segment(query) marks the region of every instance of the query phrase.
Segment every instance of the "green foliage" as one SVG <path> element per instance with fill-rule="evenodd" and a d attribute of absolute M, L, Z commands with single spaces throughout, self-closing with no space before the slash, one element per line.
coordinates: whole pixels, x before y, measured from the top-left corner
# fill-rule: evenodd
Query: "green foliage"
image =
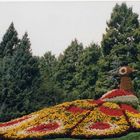
<path fill-rule="evenodd" d="M 39 61 L 40 63 L 40 71 L 43 77 L 41 78 L 47 78 L 45 77 L 51 78 L 52 77 L 54 73 L 55 67 L 57 64 L 57 59 L 56 59 L 54 54 L 53 56 L 51 52 L 46 52 L 43 57 L 41 57 Z"/>
<path fill-rule="evenodd" d="M 67 95 L 67 100 L 71 100 L 73 98 L 69 97 L 73 93 L 71 93 L 76 86 L 76 81 L 74 80 L 75 74 L 76 76 L 77 70 L 78 60 L 81 55 L 83 51 L 83 45 L 78 43 L 78 42 L 79 41 L 75 40 L 73 41 L 72 41 L 70 46 L 68 46 L 68 47 L 64 52 L 63 57 L 61 54 L 61 59 L 59 56 L 59 60 L 58 63 L 54 77 L 59 87 L 62 88 Z"/>
<path fill-rule="evenodd" d="M 14 27 L 14 25 L 12 22 L 8 29 L 4 35 L 1 43 L 0 44 L 0 58 L 3 58 L 5 56 L 12 55 L 15 47 L 16 45 L 19 41 L 18 37 L 17 36 L 17 32 Z"/>
<path fill-rule="evenodd" d="M 14 25 L 12 22 L 8 29 L 4 35 L 2 40 L 0 44 L 0 62 L 1 66 L 0 71 L 0 115 L 2 116 L 1 119 L 2 121 L 5 117 L 5 115 L 7 112 L 6 108 L 10 107 L 8 105 L 10 101 L 7 97 L 11 96 L 12 89 L 11 88 L 9 85 L 10 85 L 10 80 L 9 82 L 10 76 L 9 69 L 11 65 L 11 60 L 14 50 L 15 46 L 17 45 L 19 40 L 17 36 L 17 32 L 14 27 Z M 13 112 L 9 112 L 11 113 L 11 116 L 15 115 L 14 114 Z"/>
<path fill-rule="evenodd" d="M 79 57 L 76 71 L 76 74 L 74 78 L 74 81 L 76 81 L 77 86 L 76 86 L 74 91 L 77 91 L 79 94 L 78 98 L 82 99 L 85 98 L 94 98 L 95 92 L 94 94 L 95 88 L 95 84 L 98 78 L 98 74 L 99 66 L 98 68 L 97 63 L 100 57 L 101 53 L 101 51 L 98 45 L 94 44 L 91 44 L 90 46 L 84 49 L 82 55 L 81 53 L 81 57 Z"/>
<path fill-rule="evenodd" d="M 62 102 L 63 98 L 64 98 L 63 91 L 61 88 L 59 88 L 55 81 L 54 82 L 53 76 L 55 72 L 57 64 L 58 63 L 57 60 L 54 55 L 53 56 L 51 52 L 46 52 L 43 57 L 42 56 L 39 60 L 39 65 L 41 76 L 41 83 L 38 93 L 39 91 L 39 95 L 37 101 L 38 99 L 39 105 L 38 103 L 39 108 L 41 108 L 45 106 L 49 106 L 58 104 L 58 103 Z"/>
<path fill-rule="evenodd" d="M 134 31 L 139 27 L 138 15 L 132 11 L 132 8 L 128 8 L 126 4 L 124 3 L 123 3 L 120 5 L 116 4 L 111 15 L 111 19 L 107 23 L 108 27 L 106 29 L 106 34 L 103 35 L 102 46 L 103 52 L 105 56 L 109 54 L 112 49 L 114 45 L 120 45 L 118 44 L 126 45 L 130 44 L 133 39 L 134 39 L 133 36 Z"/>
<path fill-rule="evenodd" d="M 25 34 L 20 42 L 16 46 L 12 55 L 10 56 L 6 56 L 3 58 L 4 66 L 5 69 L 3 73 L 2 80 L 1 100 L 1 113 L 0 115 L 2 116 L 0 120 L 2 121 L 6 121 L 12 118 L 13 118 L 26 114 L 35 110 L 35 98 L 33 98 L 37 95 L 34 95 L 39 85 L 39 72 L 37 58 L 33 57 L 30 51 L 30 42 L 27 36 L 27 32 Z"/>
<path fill-rule="evenodd" d="M 48 79 L 47 81 L 43 81 L 40 83 L 42 83 L 40 88 L 39 89 L 39 95 L 37 99 L 37 100 L 39 104 L 37 104 L 39 109 L 40 108 L 41 108 L 55 105 L 64 101 L 65 95 L 63 92 L 63 90 L 59 88 L 55 82 L 51 80 L 49 81 Z"/>
<path fill-rule="evenodd" d="M 106 30 L 106 34 L 103 35 L 102 45 L 103 57 L 99 60 L 98 65 L 100 67 L 99 76 L 96 85 L 96 93 L 97 97 L 99 97 L 104 93 L 109 90 L 117 87 L 119 79 L 116 74 L 119 67 L 121 66 L 128 65 L 128 64 L 134 67 L 138 60 L 137 55 L 138 57 L 139 53 L 137 45 L 140 41 L 138 36 L 139 34 L 139 28 L 138 15 L 135 13 L 133 13 L 132 8 L 128 8 L 126 4 L 122 3 L 121 5 L 116 4 L 111 15 L 111 18 L 107 24 L 108 26 Z"/>

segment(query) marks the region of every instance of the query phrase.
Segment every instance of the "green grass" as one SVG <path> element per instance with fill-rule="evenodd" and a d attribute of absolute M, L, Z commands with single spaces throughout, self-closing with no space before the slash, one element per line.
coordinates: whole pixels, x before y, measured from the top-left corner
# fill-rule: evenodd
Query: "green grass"
<path fill-rule="evenodd" d="M 118 140 L 140 140 L 140 132 L 134 132 L 130 133 L 125 136 L 120 137 L 118 138 L 104 139 L 105 140 L 109 140 L 113 139 Z"/>

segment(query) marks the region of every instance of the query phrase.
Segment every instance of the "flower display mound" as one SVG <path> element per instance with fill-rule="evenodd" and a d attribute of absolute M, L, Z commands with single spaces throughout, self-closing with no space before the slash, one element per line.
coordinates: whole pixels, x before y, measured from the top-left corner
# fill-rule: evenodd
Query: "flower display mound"
<path fill-rule="evenodd" d="M 108 102 L 104 103 L 100 106 L 96 108 L 92 111 L 90 113 L 77 127 L 73 130 L 71 135 L 74 137 L 82 137 L 87 138 L 102 137 L 115 136 L 120 135 L 128 131 L 130 127 L 122 110 L 116 103 L 111 103 Z"/>
<path fill-rule="evenodd" d="M 22 127 L 20 126 L 27 124 L 25 123 L 29 123 L 33 120 L 36 120 L 37 116 L 37 113 L 36 115 L 34 114 L 35 115 L 31 114 L 30 115 L 24 116 L 20 118 L 9 121 L 10 122 L 2 123 L 0 125 L 0 134 L 2 135 L 6 133 L 8 131 L 12 129 L 18 127 Z"/>
<path fill-rule="evenodd" d="M 55 121 L 56 122 L 43 123 L 36 126 L 28 129 L 27 131 L 30 132 L 40 132 L 53 131 L 57 129 L 58 129 L 61 124 L 59 124 L 59 123 Z"/>
<path fill-rule="evenodd" d="M 126 104 L 121 104 L 121 107 L 122 109 L 125 113 L 127 117 L 128 121 L 131 125 L 132 130 L 136 130 L 140 131 L 140 112 L 131 106 Z"/>
<path fill-rule="evenodd" d="M 82 138 L 98 138 L 113 137 L 120 136 L 131 131 L 136 131 L 134 130 L 140 131 L 140 112 L 135 109 L 133 105 L 123 102 L 115 103 L 113 99 L 113 101 L 107 101 L 107 99 L 111 99 L 119 97 L 120 98 L 126 96 L 126 97 L 131 96 L 135 96 L 130 92 L 122 90 L 113 90 L 107 93 L 98 100 L 87 99 L 83 100 L 78 100 L 70 102 L 66 102 L 58 105 L 47 108 L 41 110 L 10 121 L 4 123 L 0 123 L 0 138 L 5 139 L 14 139 L 12 140 L 19 139 L 28 139 L 33 138 L 31 139 L 50 138 L 67 137 Z"/>
<path fill-rule="evenodd" d="M 77 100 L 72 102 L 72 105 L 80 107 L 85 109 L 92 110 L 96 107 L 104 103 L 104 101 L 103 101 L 99 99 L 99 100 L 88 99 L 86 100 Z"/>
<path fill-rule="evenodd" d="M 105 101 L 117 103 L 123 103 L 131 105 L 135 107 L 137 107 L 139 103 L 138 99 L 133 93 L 133 92 L 121 89 L 116 89 L 112 90 L 103 95 L 100 99 L 101 101 Z"/>
<path fill-rule="evenodd" d="M 4 133 L 0 133 L 4 138 L 20 139 L 31 138 L 50 137 L 56 137 L 67 136 L 76 125 L 84 119 L 90 112 L 90 110 L 85 107 L 89 104 L 90 104 L 86 99 L 80 107 L 79 101 L 69 102 L 64 103 L 53 107 L 43 109 L 37 112 L 30 114 L 36 116 L 36 118 L 30 120 L 23 123 L 19 123 L 21 124 L 16 126 L 15 125 L 11 125 L 10 129 L 6 130 Z M 1 123 L 2 126 L 6 124 L 7 123 Z M 95 106 L 95 104 L 93 105 L 92 103 L 92 106 Z M 8 123 L 12 122 L 10 121 L 11 122 L 6 122 Z"/>

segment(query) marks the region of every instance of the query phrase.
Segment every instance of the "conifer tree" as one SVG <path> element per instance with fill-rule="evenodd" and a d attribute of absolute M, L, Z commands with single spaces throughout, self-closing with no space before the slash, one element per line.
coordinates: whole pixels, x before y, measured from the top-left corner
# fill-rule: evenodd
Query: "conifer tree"
<path fill-rule="evenodd" d="M 75 80 L 77 84 L 73 93 L 78 92 L 77 94 L 79 94 L 78 97 L 79 98 L 83 99 L 84 98 L 94 98 L 95 90 L 95 84 L 97 80 L 98 76 L 98 72 L 99 68 L 97 65 L 97 63 L 100 57 L 101 53 L 101 51 L 98 45 L 94 44 L 90 44 L 90 46 L 84 49 L 82 54 L 80 58 L 79 56 L 77 68 L 77 72 L 75 76 Z"/>
<path fill-rule="evenodd" d="M 48 76 L 48 80 L 50 78 L 52 78 L 54 71 L 55 68 L 57 64 L 57 60 L 54 54 L 53 56 L 51 52 L 46 52 L 43 57 L 40 58 L 40 68 L 41 74 L 43 77 L 41 78 L 47 78 Z"/>
<path fill-rule="evenodd" d="M 36 103 L 37 93 L 36 93 L 39 86 L 39 72 L 37 59 L 34 57 L 32 55 L 30 48 L 30 42 L 27 33 L 25 33 L 25 34 L 20 42 L 16 47 L 13 55 L 11 59 L 11 64 L 8 70 L 7 81 L 8 79 L 7 87 L 4 92 L 6 94 L 6 98 L 3 99 L 5 104 L 5 107 L 2 114 L 4 120 L 7 120 L 30 112 L 34 110 L 36 110 L 35 109 L 37 105 Z"/>
<path fill-rule="evenodd" d="M 76 73 L 76 68 L 78 63 L 78 59 L 82 53 L 83 51 L 83 45 L 80 43 L 75 39 L 75 40 L 71 42 L 70 46 L 68 46 L 68 47 L 64 52 L 63 56 L 58 63 L 57 69 L 55 75 L 55 79 L 57 82 L 59 87 L 64 89 L 67 95 L 69 95 L 73 89 L 74 87 L 75 89 L 76 85 L 74 78 Z"/>
<path fill-rule="evenodd" d="M 100 68 L 98 80 L 96 84 L 96 89 L 97 97 L 102 94 L 106 92 L 107 90 L 115 88 L 119 88 L 117 87 L 119 80 L 117 76 L 116 78 L 117 69 L 121 66 L 127 65 L 131 65 L 138 60 L 137 58 L 138 50 L 136 46 L 136 41 L 138 41 L 138 39 L 135 34 L 139 27 L 138 15 L 132 11 L 132 8 L 127 7 L 127 6 L 124 2 L 120 5 L 116 4 L 111 15 L 111 19 L 107 23 L 107 27 L 106 32 L 103 36 L 103 41 L 102 39 L 101 47 L 103 51 L 103 56 L 98 63 L 101 68 Z"/>
<path fill-rule="evenodd" d="M 1 43 L 0 44 L 0 58 L 3 58 L 5 56 L 12 55 L 15 47 L 16 45 L 19 41 L 19 40 L 17 36 L 18 35 L 16 29 L 15 31 L 14 25 L 12 22 L 8 29 L 4 35 Z"/>
<path fill-rule="evenodd" d="M 5 110 L 6 106 L 6 102 L 9 102 L 7 98 L 7 95 L 8 97 L 11 91 L 10 92 L 8 91 L 9 83 L 9 69 L 11 66 L 11 59 L 14 52 L 14 50 L 19 41 L 17 32 L 14 27 L 14 25 L 12 22 L 11 24 L 4 35 L 0 44 L 0 66 L 1 64 L 0 73 L 0 114 L 4 114 L 3 113 Z"/>
<path fill-rule="evenodd" d="M 63 92 L 57 85 L 53 78 L 57 64 L 57 60 L 55 56 L 56 55 L 54 55 L 50 52 L 46 52 L 43 57 L 42 56 L 39 60 L 40 64 L 39 65 L 41 76 L 41 85 L 39 91 L 40 96 L 38 98 L 38 102 L 39 100 L 40 107 L 46 106 L 55 105 L 59 103 L 63 100 L 62 95 L 63 97 Z"/>
<path fill-rule="evenodd" d="M 120 4 L 122 5 L 115 4 L 117 5 L 113 8 L 113 11 L 111 15 L 111 18 L 107 23 L 106 33 L 103 36 L 102 45 L 103 53 L 105 56 L 109 54 L 113 47 L 119 45 L 126 45 L 131 44 L 134 39 L 135 41 L 135 38 L 133 36 L 134 31 L 139 27 L 138 14 L 134 13 L 132 10 L 132 8 L 126 7 L 128 6 L 124 3 Z"/>
<path fill-rule="evenodd" d="M 135 46 L 137 49 L 137 54 L 136 55 L 137 61 L 133 61 L 132 65 L 137 71 L 134 75 L 134 80 L 133 81 L 135 93 L 139 99 L 140 101 L 140 27 L 136 30 L 135 30 L 134 34 L 135 42 Z"/>

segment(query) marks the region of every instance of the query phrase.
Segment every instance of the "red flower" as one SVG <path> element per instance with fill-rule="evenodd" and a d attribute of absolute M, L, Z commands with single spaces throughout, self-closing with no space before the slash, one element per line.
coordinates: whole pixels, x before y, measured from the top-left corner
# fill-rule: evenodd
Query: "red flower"
<path fill-rule="evenodd" d="M 114 90 L 110 93 L 101 98 L 101 99 L 112 98 L 118 96 L 123 96 L 130 95 L 134 95 L 132 92 L 120 89 L 115 89 L 117 90 Z"/>
<path fill-rule="evenodd" d="M 120 116 L 124 115 L 121 109 L 115 109 L 103 106 L 101 106 L 100 105 L 99 110 L 105 114 L 106 114 L 110 116 Z"/>
<path fill-rule="evenodd" d="M 54 130 L 58 128 L 59 126 L 60 125 L 56 122 L 52 122 L 52 123 L 45 124 L 41 124 L 32 128 L 31 127 L 28 131 L 27 129 L 27 132 L 34 132 L 32 131 L 36 132 L 38 131 L 39 132 L 44 132 Z"/>
<path fill-rule="evenodd" d="M 131 106 L 126 104 L 122 104 L 120 105 L 122 110 L 124 111 L 128 110 L 126 111 L 132 112 L 138 114 L 136 113 L 140 113 L 140 112 L 135 109 Z"/>
<path fill-rule="evenodd" d="M 107 129 L 111 127 L 110 124 L 102 122 L 99 122 L 95 123 L 89 126 L 90 129 L 98 129 L 102 130 Z"/>
<path fill-rule="evenodd" d="M 27 117 L 23 117 L 17 120 L 10 121 L 5 123 L 0 124 L 0 127 L 4 127 L 13 125 L 23 121 L 31 117 L 32 116 L 25 116 Z"/>
<path fill-rule="evenodd" d="M 98 100 L 88 101 L 88 102 L 92 104 L 96 104 L 99 105 L 104 103 L 105 102 L 99 99 Z"/>
<path fill-rule="evenodd" d="M 76 113 L 82 113 L 88 111 L 85 109 L 83 109 L 79 107 L 73 106 L 71 106 L 66 109 L 66 110 L 70 112 L 75 114 Z"/>

